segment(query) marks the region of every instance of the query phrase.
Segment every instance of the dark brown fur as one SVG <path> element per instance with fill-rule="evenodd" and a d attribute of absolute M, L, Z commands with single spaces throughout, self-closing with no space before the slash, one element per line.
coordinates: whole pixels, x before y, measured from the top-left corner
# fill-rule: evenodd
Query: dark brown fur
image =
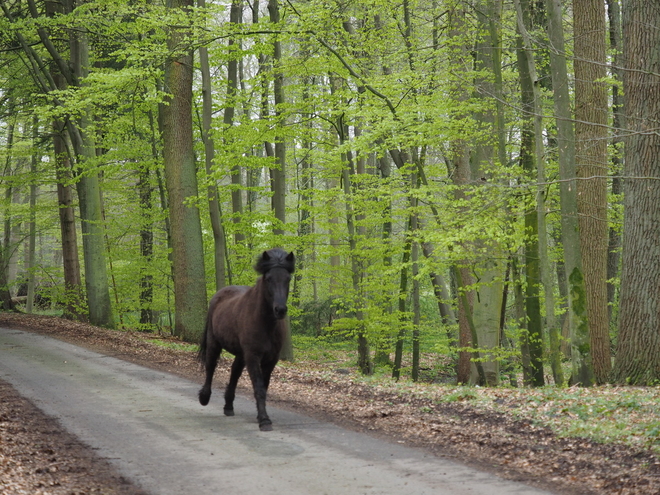
<path fill-rule="evenodd" d="M 257 417 L 261 431 L 272 430 L 272 424 L 266 412 L 265 402 L 271 374 L 278 360 L 286 330 L 285 320 L 290 279 L 294 269 L 294 255 L 277 248 L 262 253 L 254 268 L 261 274 L 254 286 L 228 286 L 217 292 L 210 300 L 206 326 L 200 345 L 199 358 L 206 370 L 206 380 L 198 395 L 201 405 L 208 405 L 211 393 L 211 384 L 219 356 L 223 349 L 235 356 L 231 369 L 230 379 L 225 392 L 224 415 L 233 416 L 233 404 L 237 382 L 246 366 L 253 386 L 257 407 Z"/>

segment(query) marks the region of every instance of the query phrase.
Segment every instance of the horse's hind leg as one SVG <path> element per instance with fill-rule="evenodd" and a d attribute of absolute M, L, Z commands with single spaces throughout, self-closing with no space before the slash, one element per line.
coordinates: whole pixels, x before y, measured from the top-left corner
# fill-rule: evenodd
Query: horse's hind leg
<path fill-rule="evenodd" d="M 199 401 L 201 405 L 206 406 L 209 402 L 212 390 L 211 387 L 214 374 L 222 348 L 214 342 L 208 346 L 206 353 L 205 367 L 206 375 L 205 381 L 203 386 L 199 392 Z"/>
<path fill-rule="evenodd" d="M 234 411 L 233 404 L 235 396 L 235 392 L 238 381 L 243 371 L 245 365 L 244 361 L 241 357 L 237 356 L 232 363 L 231 370 L 230 379 L 225 391 L 225 399 L 224 414 L 227 416 L 234 416 Z"/>

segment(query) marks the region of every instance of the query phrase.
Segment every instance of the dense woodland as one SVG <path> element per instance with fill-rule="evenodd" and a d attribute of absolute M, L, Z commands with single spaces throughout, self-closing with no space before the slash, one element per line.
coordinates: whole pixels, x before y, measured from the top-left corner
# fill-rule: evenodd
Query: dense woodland
<path fill-rule="evenodd" d="M 267 0 L 242 1 L 0 0 L 0 139 L 1 193 L 0 299 L 4 309 L 58 309 L 66 316 L 103 326 L 173 333 L 184 340 L 197 341 L 204 326 L 208 298 L 220 286 L 254 283 L 253 259 L 263 250 L 277 245 L 296 252 L 297 267 L 291 293 L 291 333 L 321 342 L 349 342 L 357 351 L 357 366 L 366 375 L 378 370 L 419 380 L 420 359 L 429 354 L 448 358 L 457 382 L 496 385 L 521 371 L 525 385 L 626 383 L 654 385 L 660 378 L 660 135 L 660 8 L 644 0 L 503 1 Z M 290 342 L 283 357 L 294 358 Z"/>

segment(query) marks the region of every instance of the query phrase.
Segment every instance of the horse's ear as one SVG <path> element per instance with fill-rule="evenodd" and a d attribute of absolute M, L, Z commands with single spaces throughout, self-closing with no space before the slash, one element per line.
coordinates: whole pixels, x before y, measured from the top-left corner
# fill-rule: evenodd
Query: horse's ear
<path fill-rule="evenodd" d="M 266 261 L 270 260 L 270 256 L 267 251 L 264 251 L 262 255 L 262 260 L 265 261 Z"/>
<path fill-rule="evenodd" d="M 289 253 L 286 258 L 286 261 L 291 262 L 293 263 L 295 260 L 294 252 L 293 251 Z"/>

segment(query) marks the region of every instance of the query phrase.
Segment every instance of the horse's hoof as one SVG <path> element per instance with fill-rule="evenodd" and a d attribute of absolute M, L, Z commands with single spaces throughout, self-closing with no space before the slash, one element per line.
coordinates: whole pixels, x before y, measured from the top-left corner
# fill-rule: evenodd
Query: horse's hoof
<path fill-rule="evenodd" d="M 272 423 L 269 422 L 267 423 L 259 425 L 260 431 L 271 431 L 273 430 Z"/>
<path fill-rule="evenodd" d="M 210 392 L 205 392 L 202 388 L 199 393 L 198 398 L 199 396 L 199 401 L 202 406 L 206 406 L 209 402 L 211 394 Z"/>
<path fill-rule="evenodd" d="M 224 412 L 225 416 L 234 416 L 234 410 L 232 409 L 224 409 Z"/>

